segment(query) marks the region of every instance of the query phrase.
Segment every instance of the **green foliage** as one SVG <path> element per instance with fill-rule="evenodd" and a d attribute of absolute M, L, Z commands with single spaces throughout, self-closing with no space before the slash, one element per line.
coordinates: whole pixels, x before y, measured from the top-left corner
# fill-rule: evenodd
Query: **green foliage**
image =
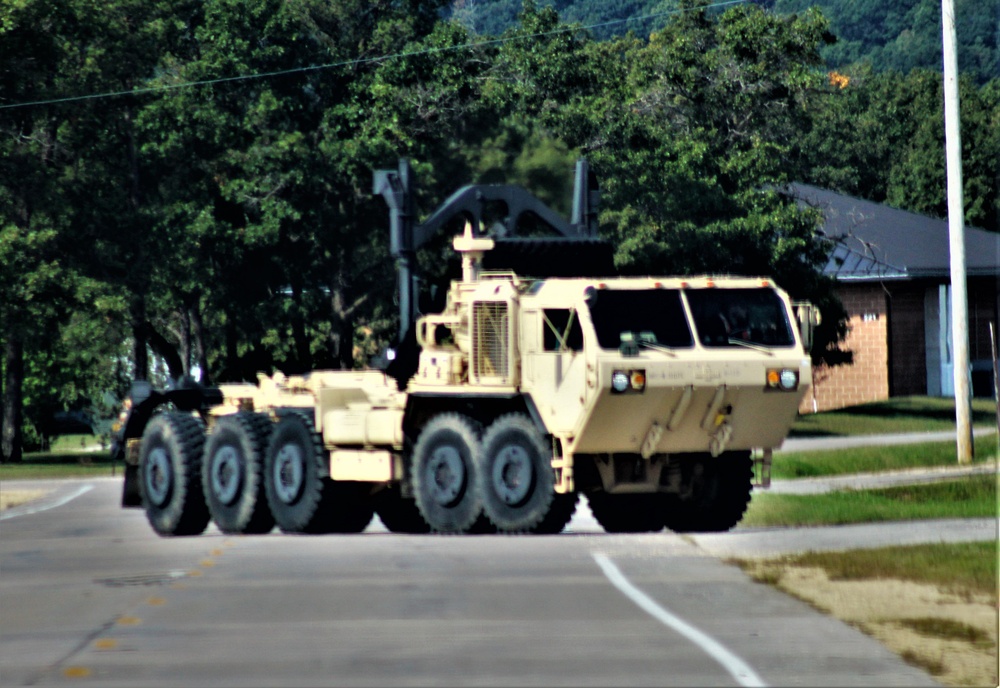
<path fill-rule="evenodd" d="M 944 157 L 943 93 L 940 75 L 926 70 L 914 70 L 905 76 L 896 72 L 873 73 L 868 68 L 848 72 L 849 84 L 817 93 L 812 106 L 817 113 L 798 146 L 797 156 L 803 169 L 803 181 L 926 215 L 944 217 L 947 209 Z M 996 181 L 1000 176 L 1000 102 L 1000 78 L 976 88 L 968 77 L 960 80 L 960 97 L 962 124 L 963 193 L 967 224 L 1000 232 L 1000 198 Z"/>

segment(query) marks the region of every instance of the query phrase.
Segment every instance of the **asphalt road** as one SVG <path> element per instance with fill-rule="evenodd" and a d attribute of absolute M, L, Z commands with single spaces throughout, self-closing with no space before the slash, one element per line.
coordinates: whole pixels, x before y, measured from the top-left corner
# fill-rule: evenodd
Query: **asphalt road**
<path fill-rule="evenodd" d="M 688 538 L 668 534 L 604 535 L 584 506 L 563 534 L 556 536 L 409 536 L 387 533 L 376 520 L 364 534 L 349 536 L 225 536 L 212 528 L 201 537 L 164 539 L 151 532 L 141 511 L 118 508 L 118 480 L 48 483 L 52 491 L 43 501 L 3 513 L 0 522 L 0 685 L 159 686 L 489 686 L 643 686 L 934 686 L 934 681 L 858 631 L 764 585 L 756 584 Z"/>

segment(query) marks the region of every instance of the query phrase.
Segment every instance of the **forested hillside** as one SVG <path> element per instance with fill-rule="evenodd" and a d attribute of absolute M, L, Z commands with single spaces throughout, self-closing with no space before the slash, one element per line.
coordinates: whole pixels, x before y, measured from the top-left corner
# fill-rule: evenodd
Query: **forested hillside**
<path fill-rule="evenodd" d="M 802 12 L 815 5 L 830 19 L 830 31 L 837 39 L 835 43 L 822 47 L 820 52 L 830 69 L 843 69 L 853 64 L 870 63 L 876 71 L 894 70 L 906 73 L 915 68 L 941 70 L 941 0 L 749 0 L 756 4 L 782 14 Z M 663 26 L 670 11 L 684 5 L 683 0 L 543 0 L 538 4 L 554 6 L 564 23 L 576 23 L 593 28 L 594 35 L 599 38 L 623 34 L 630 30 L 642 37 Z M 1000 0 L 955 0 L 960 70 L 981 84 L 1000 75 Z M 451 10 L 455 18 L 477 33 L 499 34 L 516 23 L 522 0 L 454 0 Z M 720 11 L 731 4 L 722 0 Z"/>
<path fill-rule="evenodd" d="M 567 214 L 573 162 L 585 155 L 601 183 L 600 234 L 615 245 L 615 268 L 623 274 L 768 274 L 793 295 L 820 304 L 824 320 L 812 353 L 816 361 L 842 361 L 843 309 L 819 271 L 830 248 L 815 240 L 818 218 L 778 191 L 791 181 L 805 181 L 932 214 L 945 213 L 940 73 L 825 66 L 831 22 L 817 10 L 782 15 L 750 2 L 719 8 L 697 0 L 662 16 L 659 29 L 603 40 L 564 23 L 554 9 L 526 2 L 517 22 L 487 41 L 460 14 L 479 5 L 435 0 L 20 0 L 0 4 L 0 376 L 3 404 L 0 460 L 17 461 L 25 437 L 37 444 L 54 410 L 83 409 L 110 414 L 133 378 L 163 380 L 200 372 L 206 382 L 254 380 L 256 373 L 359 366 L 396 335 L 395 279 L 385 203 L 372 194 L 372 172 L 411 158 L 420 195 L 417 213 L 422 220 L 462 183 L 517 182 Z M 981 84 L 969 76 L 961 80 L 966 221 L 996 231 L 1000 156 L 1000 78 Z M 426 255 L 422 263 L 440 276 L 443 255 Z"/>
<path fill-rule="evenodd" d="M 836 42 L 820 50 L 830 68 L 842 68 L 854 64 L 869 63 L 878 71 L 892 70 L 904 73 L 919 68 L 941 71 L 942 60 L 941 0 L 773 0 L 773 10 L 780 13 L 799 12 L 813 6 L 819 7 L 830 20 L 832 33 L 837 37 Z M 959 70 L 981 84 L 1000 75 L 1000 0 L 955 0 L 956 31 L 958 38 Z"/>

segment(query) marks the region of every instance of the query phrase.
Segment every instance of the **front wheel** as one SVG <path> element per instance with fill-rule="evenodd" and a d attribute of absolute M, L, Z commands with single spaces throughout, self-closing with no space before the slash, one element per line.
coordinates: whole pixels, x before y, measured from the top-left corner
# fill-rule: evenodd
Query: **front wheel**
<path fill-rule="evenodd" d="M 662 530 L 664 526 L 661 495 L 655 493 L 611 494 L 604 492 L 595 492 L 588 495 L 588 501 L 594 517 L 608 533 L 627 533 L 656 532 Z"/>
<path fill-rule="evenodd" d="M 211 519 L 204 499 L 201 480 L 201 460 L 205 438 L 203 422 L 195 416 L 177 412 L 171 412 L 154 416 L 147 425 L 143 433 L 138 473 L 139 491 L 148 521 L 156 532 L 165 536 L 197 535 L 203 532 Z"/>
<path fill-rule="evenodd" d="M 664 516 L 667 528 L 677 533 L 696 532 L 719 532 L 728 531 L 740 521 L 745 513 L 751 497 L 753 476 L 752 460 L 748 452 L 734 452 L 724 454 L 716 458 L 701 458 L 685 461 L 681 467 L 683 488 L 681 494 L 666 494 Z"/>
<path fill-rule="evenodd" d="M 554 476 L 551 466 L 551 452 L 542 435 L 531 420 L 523 414 L 511 414 L 500 417 L 489 428 L 483 437 L 481 459 L 481 497 L 485 514 L 500 532 L 527 532 L 541 523 L 552 507 L 554 494 Z"/>
<path fill-rule="evenodd" d="M 557 534 L 562 532 L 571 520 L 576 510 L 578 502 L 578 493 L 573 492 L 554 495 L 552 504 L 548 512 L 542 520 L 532 528 L 530 532 L 536 534 Z"/>
<path fill-rule="evenodd" d="M 458 533 L 470 531 L 482 513 L 482 504 L 477 487 L 480 444 L 476 424 L 466 416 L 455 413 L 444 413 L 433 418 L 424 426 L 414 447 L 412 478 L 416 505 L 424 519 L 433 531 L 445 533 Z"/>

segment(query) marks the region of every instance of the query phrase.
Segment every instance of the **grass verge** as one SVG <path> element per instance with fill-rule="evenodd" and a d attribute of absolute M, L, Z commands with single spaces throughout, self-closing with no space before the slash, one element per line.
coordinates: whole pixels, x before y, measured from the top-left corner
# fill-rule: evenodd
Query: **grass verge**
<path fill-rule="evenodd" d="M 933 675 L 947 686 L 998 685 L 997 582 L 997 541 L 969 543 L 947 543 L 834 552 L 811 552 L 772 559 L 732 559 L 755 580 L 778 588 L 872 635 L 907 661 Z"/>
<path fill-rule="evenodd" d="M 791 436 L 851 436 L 871 434 L 922 432 L 954 430 L 956 424 L 955 399 L 920 396 L 896 397 L 896 398 L 819 413 L 799 416 L 791 430 Z M 996 403 L 991 399 L 973 399 L 972 404 L 972 423 L 978 426 L 996 426 Z"/>
<path fill-rule="evenodd" d="M 782 495 L 763 492 L 755 493 L 741 526 L 813 526 L 921 519 L 991 517 L 997 515 L 997 475 L 985 474 L 926 484 L 908 485 L 875 490 L 846 490 L 822 494 L 800 495 Z"/>
<path fill-rule="evenodd" d="M 113 465 L 108 452 L 78 452 L 27 453 L 20 463 L 10 463 L 0 464 L 0 481 L 34 479 L 87 478 L 118 476 L 123 475 L 123 467 L 120 463 Z"/>
<path fill-rule="evenodd" d="M 803 452 L 780 452 L 775 454 L 771 472 L 772 478 L 787 479 L 888 471 L 915 468 L 957 465 L 956 443 L 950 440 L 943 442 L 855 447 L 850 449 L 822 450 Z M 997 436 L 990 435 L 974 438 L 975 463 L 983 463 L 997 459 Z"/>

